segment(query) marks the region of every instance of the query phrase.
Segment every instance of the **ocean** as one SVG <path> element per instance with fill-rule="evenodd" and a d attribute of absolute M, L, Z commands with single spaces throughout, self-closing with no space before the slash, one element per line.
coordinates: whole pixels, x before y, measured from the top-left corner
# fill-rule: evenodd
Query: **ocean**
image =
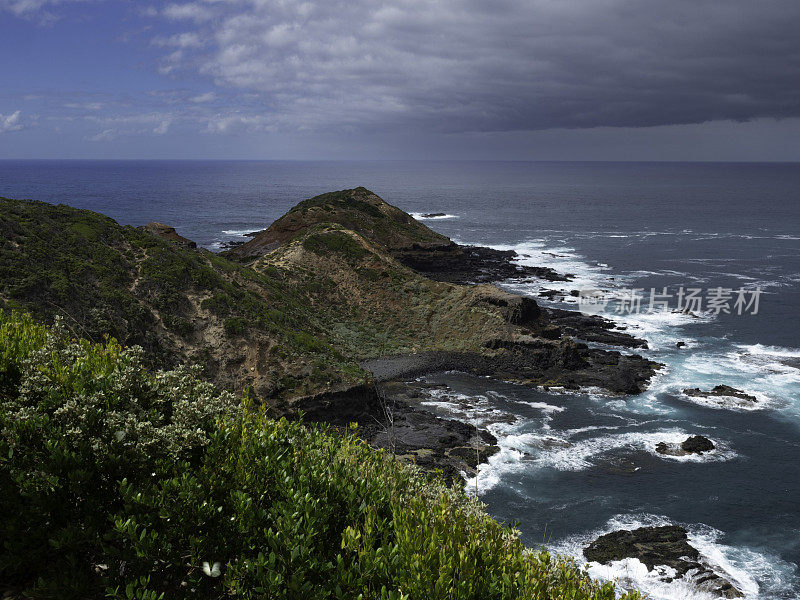
<path fill-rule="evenodd" d="M 400 208 L 416 215 L 442 213 L 423 222 L 458 242 L 516 249 L 521 263 L 547 266 L 575 276 L 572 282 L 505 281 L 500 286 L 535 297 L 543 305 L 579 307 L 570 290 L 592 290 L 593 303 L 581 306 L 614 319 L 650 344 L 641 353 L 666 365 L 645 393 L 629 397 L 611 397 L 597 390 L 547 392 L 452 372 L 425 378 L 449 386 L 446 390 L 432 388 L 426 403 L 432 410 L 489 428 L 502 447 L 468 484 L 499 520 L 517 522 L 526 543 L 582 558 L 581 548 L 600 534 L 621 527 L 672 523 L 684 525 L 705 559 L 752 599 L 777 600 L 800 598 L 800 164 L 639 163 L 408 162 L 0 161 L 0 196 L 35 199 L 99 211 L 126 225 L 162 221 L 212 251 L 266 226 L 300 200 L 330 190 L 365 186 Z M 587 564 L 592 575 L 642 589 L 656 599 L 705 598 L 682 580 L 664 583 L 633 560 L 612 565 Z M 678 442 L 697 433 L 714 441 L 716 449 L 701 456 L 669 457 L 655 452 L 657 442 Z M 757 398 L 757 402 L 696 398 L 681 393 L 685 388 L 709 389 L 720 383 L 736 387 Z M 538 296 L 545 290 L 563 290 L 565 303 Z M 690 290 L 703 304 L 681 313 Z M 648 311 L 651 295 L 662 303 Z"/>

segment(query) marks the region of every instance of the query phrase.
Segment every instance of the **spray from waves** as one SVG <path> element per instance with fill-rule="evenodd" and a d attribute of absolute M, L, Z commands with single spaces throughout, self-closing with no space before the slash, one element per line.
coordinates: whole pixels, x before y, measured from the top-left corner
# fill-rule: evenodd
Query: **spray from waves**
<path fill-rule="evenodd" d="M 231 236 L 244 237 L 255 232 L 259 231 L 259 229 L 249 228 L 251 229 L 237 230 L 222 230 L 222 233 L 226 235 Z"/>
<path fill-rule="evenodd" d="M 414 219 L 419 220 L 446 220 L 457 219 L 460 217 L 458 215 L 439 213 L 430 213 L 412 212 L 411 215 Z"/>
<path fill-rule="evenodd" d="M 611 518 L 603 528 L 557 542 L 549 548 L 554 552 L 574 558 L 586 568 L 591 577 L 605 581 L 616 581 L 618 593 L 635 589 L 645 593 L 654 600 L 715 600 L 719 598 L 697 588 L 689 575 L 670 581 L 665 581 L 666 569 L 656 567 L 651 571 L 637 559 L 631 558 L 606 564 L 586 561 L 582 549 L 599 536 L 622 529 L 636 529 L 642 527 L 653 527 L 677 524 L 663 516 L 647 514 L 621 514 Z M 743 546 L 733 546 L 722 543 L 722 532 L 706 525 L 698 524 L 689 525 L 678 523 L 687 529 L 689 543 L 699 551 L 702 561 L 718 574 L 727 579 L 742 592 L 746 600 L 793 600 L 798 580 L 795 567 L 776 556 L 771 556 Z"/>
<path fill-rule="evenodd" d="M 797 387 L 800 382 L 800 350 L 759 346 L 736 346 L 724 338 L 695 338 L 685 334 L 686 328 L 713 322 L 717 317 L 712 312 L 687 313 L 672 311 L 617 312 L 626 287 L 643 275 L 651 277 L 656 275 L 679 276 L 677 271 L 613 273 L 608 266 L 593 263 L 568 246 L 548 247 L 545 240 L 533 240 L 517 245 L 493 246 L 498 249 L 516 251 L 520 256 L 517 260 L 520 264 L 552 267 L 555 271 L 575 275 L 572 282 L 548 282 L 525 280 L 508 280 L 501 285 L 513 292 L 538 297 L 540 290 L 557 289 L 564 293 L 563 301 L 577 306 L 578 300 L 568 294 L 570 289 L 596 289 L 607 302 L 605 310 L 599 313 L 631 334 L 648 342 L 649 350 L 641 353 L 667 365 L 640 400 L 635 400 L 645 411 L 668 412 L 675 409 L 674 405 L 661 402 L 664 394 L 705 407 L 734 410 L 759 410 L 781 408 L 792 405 L 800 412 L 797 402 Z M 680 392 L 687 388 L 709 389 L 722 383 L 741 389 L 757 398 L 756 403 L 721 397 L 710 399 L 685 396 Z M 764 288 L 771 286 L 768 280 L 755 281 Z M 684 349 L 676 350 L 677 342 L 683 342 Z M 545 306 L 550 302 L 539 298 Z"/>

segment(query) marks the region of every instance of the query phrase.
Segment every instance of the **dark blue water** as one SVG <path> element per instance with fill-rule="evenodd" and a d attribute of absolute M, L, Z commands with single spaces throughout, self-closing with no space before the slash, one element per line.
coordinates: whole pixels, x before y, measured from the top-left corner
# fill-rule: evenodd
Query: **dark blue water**
<path fill-rule="evenodd" d="M 301 199 L 326 191 L 364 185 L 409 213 L 444 212 L 449 217 L 425 222 L 458 241 L 516 248 L 525 263 L 547 264 L 576 276 L 570 284 L 506 281 L 507 288 L 536 296 L 541 289 L 593 289 L 609 302 L 603 312 L 650 342 L 649 356 L 667 365 L 644 395 L 617 399 L 599 393 L 548 393 L 452 373 L 431 378 L 450 386 L 431 395 L 432 408 L 489 427 L 499 439 L 502 449 L 470 484 L 500 519 L 518 520 L 525 540 L 579 556 L 581 545 L 613 527 L 672 522 L 685 524 L 707 561 L 725 573 L 751 598 L 800 598 L 800 325 L 800 164 L 756 164 L 329 162 L 0 162 L 0 195 L 65 203 L 106 213 L 126 225 L 158 220 L 173 225 L 182 234 L 211 249 L 267 225 Z M 666 290 L 674 296 L 680 288 L 761 290 L 758 314 L 714 314 L 702 309 L 692 316 L 671 312 L 629 314 L 618 311 L 629 288 Z M 590 564 L 594 576 L 628 578 L 658 598 L 705 597 L 680 582 L 666 585 L 628 563 L 609 570 Z M 666 458 L 654 452 L 657 441 L 679 441 L 699 432 L 715 441 L 718 449 L 702 458 Z M 709 388 L 724 382 L 756 395 L 758 403 L 693 401 L 680 392 L 687 387 Z"/>

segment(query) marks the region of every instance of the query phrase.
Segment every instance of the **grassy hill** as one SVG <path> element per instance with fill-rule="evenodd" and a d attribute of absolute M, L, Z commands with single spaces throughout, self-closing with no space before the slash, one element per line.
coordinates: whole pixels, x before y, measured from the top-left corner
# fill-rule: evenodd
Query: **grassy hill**
<path fill-rule="evenodd" d="M 535 303 L 488 286 L 465 286 L 430 280 L 397 261 L 396 249 L 448 242 L 362 188 L 301 203 L 276 230 L 285 236 L 274 249 L 249 258 L 220 256 L 159 235 L 169 227 L 132 228 L 93 212 L 35 202 L 0 200 L 0 592 L 40 598 L 120 598 L 146 600 L 185 598 L 541 599 L 612 600 L 613 586 L 592 582 L 570 562 L 523 547 L 515 532 L 490 519 L 479 503 L 352 435 L 268 417 L 316 394 L 339 391 L 319 406 L 322 417 L 342 417 L 341 403 L 373 378 L 358 365 L 364 359 L 402 353 L 432 351 L 484 357 L 487 369 L 532 382 L 591 384 L 596 373 L 624 371 L 623 357 L 589 349 L 557 335 Z M 464 424 L 463 443 L 476 433 Z M 620 389 L 639 385 L 635 377 Z"/>
<path fill-rule="evenodd" d="M 353 359 L 349 359 L 331 345 L 324 325 L 308 304 L 276 270 L 257 271 L 204 250 L 193 250 L 134 227 L 121 227 L 111 219 L 97 213 L 43 203 L 0 199 L 0 307 L 24 308 L 49 323 L 55 315 L 63 315 L 65 325 L 85 338 L 99 342 L 107 334 L 127 345 L 142 345 L 154 365 L 175 365 L 189 362 L 203 365 L 206 376 L 228 389 L 251 387 L 263 398 L 291 396 L 356 383 L 366 377 Z"/>
<path fill-rule="evenodd" d="M 327 193 L 302 201 L 266 229 L 255 236 L 248 242 L 229 251 L 229 255 L 245 258 L 260 256 L 276 248 L 309 228 L 321 223 L 338 224 L 343 228 L 357 233 L 390 251 L 407 249 L 417 246 L 450 246 L 450 239 L 433 231 L 400 209 L 391 205 L 364 187 Z"/>

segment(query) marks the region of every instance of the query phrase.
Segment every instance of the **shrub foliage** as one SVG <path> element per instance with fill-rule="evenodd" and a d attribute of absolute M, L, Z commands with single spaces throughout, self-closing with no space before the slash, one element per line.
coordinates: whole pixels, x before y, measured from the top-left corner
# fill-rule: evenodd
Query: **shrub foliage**
<path fill-rule="evenodd" d="M 188 368 L 147 373 L 140 348 L 124 348 L 111 339 L 99 345 L 71 338 L 59 321 L 51 328 L 39 326 L 28 315 L 0 313 L 0 579 L 10 592 L 45 598 L 111 598 L 148 600 L 193 598 L 446 599 L 614 599 L 614 585 L 593 582 L 569 561 L 523 547 L 515 532 L 488 517 L 479 502 L 365 445 L 354 436 L 341 436 L 285 420 L 271 420 L 246 397 L 240 403 L 229 393 L 218 393 Z"/>

